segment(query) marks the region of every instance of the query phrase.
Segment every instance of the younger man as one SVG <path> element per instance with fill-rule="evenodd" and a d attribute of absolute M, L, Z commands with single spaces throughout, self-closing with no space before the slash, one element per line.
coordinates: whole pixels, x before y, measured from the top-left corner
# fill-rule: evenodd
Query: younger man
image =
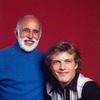
<path fill-rule="evenodd" d="M 76 47 L 70 42 L 66 41 L 61 41 L 59 42 L 54 43 L 56 44 L 50 45 L 52 46 L 48 49 L 45 61 L 46 65 L 46 78 L 47 80 L 46 89 L 44 93 L 44 96 L 45 100 L 100 100 L 100 89 L 97 83 L 90 79 L 86 77 L 85 77 L 80 73 L 81 69 L 81 58 L 80 53 Z"/>

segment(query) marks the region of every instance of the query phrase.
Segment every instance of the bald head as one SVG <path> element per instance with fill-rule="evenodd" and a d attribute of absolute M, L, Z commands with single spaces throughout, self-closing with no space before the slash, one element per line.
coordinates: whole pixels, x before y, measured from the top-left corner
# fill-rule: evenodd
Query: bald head
<path fill-rule="evenodd" d="M 38 18 L 32 15 L 26 15 L 22 17 L 18 22 L 16 28 L 17 31 L 19 31 L 20 27 L 20 25 L 24 25 L 24 22 L 27 20 L 32 20 L 36 21 L 39 25 L 40 31 L 40 35 L 42 32 L 42 26 Z"/>

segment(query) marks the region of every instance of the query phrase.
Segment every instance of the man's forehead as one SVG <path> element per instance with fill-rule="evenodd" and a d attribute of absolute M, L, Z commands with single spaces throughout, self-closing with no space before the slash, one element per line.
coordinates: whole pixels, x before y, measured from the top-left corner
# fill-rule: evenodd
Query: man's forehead
<path fill-rule="evenodd" d="M 26 28 L 30 28 L 28 29 L 32 28 L 30 29 L 35 28 L 39 30 L 40 28 L 40 24 L 37 20 L 31 19 L 24 19 L 26 20 L 23 19 L 20 23 L 19 25 L 20 29 Z"/>
<path fill-rule="evenodd" d="M 20 21 L 20 25 L 22 24 L 29 23 L 27 22 L 32 23 L 36 23 L 40 25 L 40 23 L 36 18 L 30 17 L 28 18 L 24 18 Z"/>
<path fill-rule="evenodd" d="M 66 51 L 64 52 L 60 52 L 53 54 L 53 59 L 69 59 L 70 57 L 70 59 L 74 58 L 74 54 L 71 54 Z"/>

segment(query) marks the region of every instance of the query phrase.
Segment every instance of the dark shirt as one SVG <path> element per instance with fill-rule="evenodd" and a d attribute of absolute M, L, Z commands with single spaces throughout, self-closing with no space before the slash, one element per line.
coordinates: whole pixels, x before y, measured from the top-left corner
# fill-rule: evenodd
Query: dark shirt
<path fill-rule="evenodd" d="M 70 83 L 71 84 L 69 84 L 65 87 L 66 91 L 66 100 L 70 100 L 70 91 L 69 93 L 70 89 L 73 90 L 77 95 L 77 81 L 79 74 L 77 72 L 74 78 Z"/>
<path fill-rule="evenodd" d="M 100 100 L 100 88 L 98 84 L 96 82 L 92 81 L 88 81 L 88 83 L 87 81 L 83 87 L 82 92 L 82 97 L 79 99 L 76 100 Z M 77 81 L 79 74 L 77 73 L 74 78 L 71 82 L 70 84 L 65 87 L 66 91 L 66 100 L 70 100 L 69 90 L 71 89 L 72 90 L 77 94 L 75 95 L 79 95 L 77 93 Z M 45 90 L 44 95 L 44 100 L 52 100 L 52 99 L 46 92 Z M 64 94 L 64 91 L 60 86 L 59 90 Z"/>
<path fill-rule="evenodd" d="M 82 98 L 78 100 L 100 100 L 100 89 L 99 85 L 95 82 L 93 81 L 88 81 L 90 82 L 86 82 L 83 88 L 82 94 Z"/>

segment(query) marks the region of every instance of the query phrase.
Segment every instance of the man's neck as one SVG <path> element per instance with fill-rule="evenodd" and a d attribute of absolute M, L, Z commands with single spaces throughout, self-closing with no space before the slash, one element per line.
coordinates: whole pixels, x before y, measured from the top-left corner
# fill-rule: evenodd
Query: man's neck
<path fill-rule="evenodd" d="M 67 82 L 60 82 L 61 87 L 64 89 L 67 85 L 71 83 L 71 82 L 74 78 L 76 74 L 76 72 L 72 79 Z"/>

